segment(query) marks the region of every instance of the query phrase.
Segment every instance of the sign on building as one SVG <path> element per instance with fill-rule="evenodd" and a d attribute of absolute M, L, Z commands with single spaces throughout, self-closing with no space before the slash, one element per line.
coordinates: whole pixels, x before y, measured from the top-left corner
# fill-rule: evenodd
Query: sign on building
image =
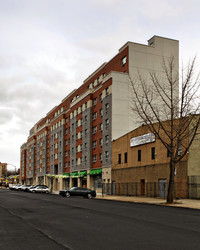
<path fill-rule="evenodd" d="M 147 133 L 149 134 L 145 134 L 137 137 L 131 138 L 130 143 L 130 147 L 132 147 L 148 143 L 154 142 L 155 140 L 155 135 L 152 133 Z"/>

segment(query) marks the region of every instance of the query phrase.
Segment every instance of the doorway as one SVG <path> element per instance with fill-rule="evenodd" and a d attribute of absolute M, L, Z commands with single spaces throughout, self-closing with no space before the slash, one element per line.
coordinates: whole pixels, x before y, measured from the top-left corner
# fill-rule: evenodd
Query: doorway
<path fill-rule="evenodd" d="M 145 179 L 141 179 L 141 196 L 145 196 Z"/>
<path fill-rule="evenodd" d="M 167 180 L 165 179 L 160 179 L 158 180 L 159 184 L 159 197 L 164 198 L 166 198 L 167 188 Z"/>

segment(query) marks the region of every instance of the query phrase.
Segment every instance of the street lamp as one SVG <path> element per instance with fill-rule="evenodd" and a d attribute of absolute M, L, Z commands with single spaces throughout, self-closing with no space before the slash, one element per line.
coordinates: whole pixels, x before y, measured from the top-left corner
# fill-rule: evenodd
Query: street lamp
<path fill-rule="evenodd" d="M 17 167 L 15 165 L 8 163 L 6 164 L 9 165 L 10 165 L 14 167 L 15 169 L 15 175 L 17 171 L 16 172 Z"/>
<path fill-rule="evenodd" d="M 9 165 L 10 165 L 14 167 L 15 169 L 15 176 L 17 174 L 17 167 L 15 165 L 8 163 L 6 164 Z M 14 181 L 15 183 L 17 181 L 16 178 L 17 177 L 13 177 L 15 178 Z M 13 184 L 13 179 L 12 182 Z"/>

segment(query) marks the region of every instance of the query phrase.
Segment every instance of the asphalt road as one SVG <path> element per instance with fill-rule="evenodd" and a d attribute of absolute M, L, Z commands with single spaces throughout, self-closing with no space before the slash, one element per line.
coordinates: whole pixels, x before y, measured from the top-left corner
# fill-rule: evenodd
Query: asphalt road
<path fill-rule="evenodd" d="M 32 250 L 43 249 L 47 250 L 72 249 L 76 250 L 121 249 L 125 250 L 130 249 L 187 249 L 200 249 L 200 214 L 199 210 L 188 209 L 122 202 L 95 199 L 91 200 L 76 197 L 64 198 L 57 195 L 40 194 L 36 194 L 0 189 L 0 250 Z"/>

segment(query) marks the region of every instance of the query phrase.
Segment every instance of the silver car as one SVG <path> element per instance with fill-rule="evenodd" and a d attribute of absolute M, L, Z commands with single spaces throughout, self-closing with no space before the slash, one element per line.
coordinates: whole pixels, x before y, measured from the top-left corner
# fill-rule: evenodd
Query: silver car
<path fill-rule="evenodd" d="M 36 186 L 35 188 L 31 188 L 29 191 L 33 193 L 44 193 L 49 194 L 50 193 L 50 189 L 46 186 Z"/>

